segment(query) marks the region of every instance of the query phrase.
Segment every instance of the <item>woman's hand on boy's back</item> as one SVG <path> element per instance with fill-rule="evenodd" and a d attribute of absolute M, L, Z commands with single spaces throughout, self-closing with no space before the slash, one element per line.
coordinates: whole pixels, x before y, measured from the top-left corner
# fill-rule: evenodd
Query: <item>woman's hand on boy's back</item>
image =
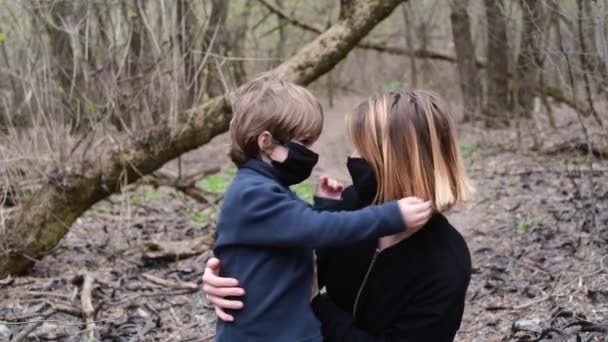
<path fill-rule="evenodd" d="M 398 205 L 403 219 L 406 225 L 406 232 L 408 237 L 413 234 L 423 227 L 428 221 L 432 214 L 432 207 L 430 201 L 425 201 L 416 197 L 407 197 L 398 201 Z"/>
<path fill-rule="evenodd" d="M 344 185 L 337 181 L 326 176 L 321 176 L 317 185 L 316 189 L 315 196 L 323 198 L 334 199 L 341 199 L 342 192 L 344 189 Z"/>
<path fill-rule="evenodd" d="M 234 297 L 243 296 L 245 293 L 244 289 L 238 287 L 238 280 L 233 278 L 226 278 L 220 277 L 220 260 L 216 258 L 211 258 L 207 263 L 202 279 L 203 281 L 203 291 L 207 299 L 214 305 L 215 311 L 219 319 L 228 322 L 234 321 L 234 317 L 223 310 L 228 309 L 239 309 L 243 308 L 243 302 L 225 299 L 227 297 Z"/>

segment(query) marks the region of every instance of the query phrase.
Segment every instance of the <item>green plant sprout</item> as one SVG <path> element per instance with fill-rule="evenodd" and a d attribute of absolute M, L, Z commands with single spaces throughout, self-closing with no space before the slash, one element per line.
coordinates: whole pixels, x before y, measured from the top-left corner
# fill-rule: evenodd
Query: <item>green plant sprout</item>
<path fill-rule="evenodd" d="M 96 205 L 92 207 L 87 211 L 88 216 L 92 217 L 96 217 L 107 212 L 108 211 L 106 207 L 100 205 Z"/>
<path fill-rule="evenodd" d="M 544 225 L 544 221 L 543 219 L 535 220 L 528 219 L 524 219 L 518 223 L 516 227 L 516 231 L 518 234 L 522 234 L 527 233 L 531 231 L 536 228 L 540 227 Z"/>
<path fill-rule="evenodd" d="M 308 181 L 306 181 L 295 185 L 291 187 L 291 190 L 295 192 L 298 196 L 299 197 L 309 203 L 313 203 L 314 188 L 313 184 Z"/>
<path fill-rule="evenodd" d="M 234 178 L 236 174 L 236 168 L 230 168 L 222 172 L 208 176 L 197 182 L 196 186 L 201 190 L 217 194 L 223 194 L 227 189 L 230 184 Z"/>
<path fill-rule="evenodd" d="M 463 158 L 468 159 L 469 159 L 475 156 L 478 150 L 479 146 L 477 143 L 465 142 L 461 142 L 460 144 L 460 148 Z"/>
<path fill-rule="evenodd" d="M 211 222 L 215 221 L 217 218 L 217 212 L 212 208 L 207 208 L 202 210 L 184 209 L 182 212 L 188 216 L 189 220 L 189 224 L 195 228 L 200 230 L 204 228 Z"/>

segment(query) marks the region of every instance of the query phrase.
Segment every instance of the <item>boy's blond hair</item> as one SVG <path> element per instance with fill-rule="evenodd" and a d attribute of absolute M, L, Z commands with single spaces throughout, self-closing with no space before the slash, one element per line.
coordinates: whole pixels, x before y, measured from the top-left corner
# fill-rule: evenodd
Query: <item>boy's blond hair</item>
<path fill-rule="evenodd" d="M 257 140 L 259 135 L 265 131 L 269 131 L 277 142 L 284 143 L 294 140 L 306 145 L 310 145 L 316 141 L 322 132 L 323 122 L 323 110 L 317 98 L 304 88 L 295 84 L 277 79 L 267 75 L 262 75 L 251 82 L 237 98 L 234 103 L 232 120 L 230 124 L 230 134 L 231 138 L 230 157 L 237 167 L 249 159 L 257 159 L 260 153 Z"/>

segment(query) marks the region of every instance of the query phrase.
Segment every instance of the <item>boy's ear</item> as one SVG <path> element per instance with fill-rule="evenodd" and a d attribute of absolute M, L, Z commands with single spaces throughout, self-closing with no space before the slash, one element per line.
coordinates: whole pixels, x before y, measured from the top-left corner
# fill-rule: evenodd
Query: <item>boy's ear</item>
<path fill-rule="evenodd" d="M 268 131 L 263 131 L 258 137 L 257 141 L 260 151 L 269 152 L 269 148 L 270 149 L 274 147 L 274 142 L 272 136 L 272 134 Z"/>

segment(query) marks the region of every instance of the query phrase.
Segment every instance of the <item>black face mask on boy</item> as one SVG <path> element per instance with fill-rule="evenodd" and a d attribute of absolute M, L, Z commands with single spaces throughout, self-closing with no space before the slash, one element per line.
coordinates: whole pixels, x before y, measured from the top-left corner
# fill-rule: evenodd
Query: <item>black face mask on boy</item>
<path fill-rule="evenodd" d="M 359 203 L 366 205 L 372 204 L 377 192 L 377 181 L 374 170 L 367 160 L 360 158 L 348 157 L 347 162 L 347 167 L 353 182 L 353 187 L 357 195 Z"/>
<path fill-rule="evenodd" d="M 293 142 L 288 142 L 283 145 L 288 149 L 288 155 L 285 161 L 279 162 L 273 160 L 272 163 L 277 172 L 278 176 L 282 183 L 288 186 L 294 185 L 300 183 L 308 178 L 311 174 L 314 167 L 318 161 L 318 154 L 305 147 L 306 146 Z"/>

